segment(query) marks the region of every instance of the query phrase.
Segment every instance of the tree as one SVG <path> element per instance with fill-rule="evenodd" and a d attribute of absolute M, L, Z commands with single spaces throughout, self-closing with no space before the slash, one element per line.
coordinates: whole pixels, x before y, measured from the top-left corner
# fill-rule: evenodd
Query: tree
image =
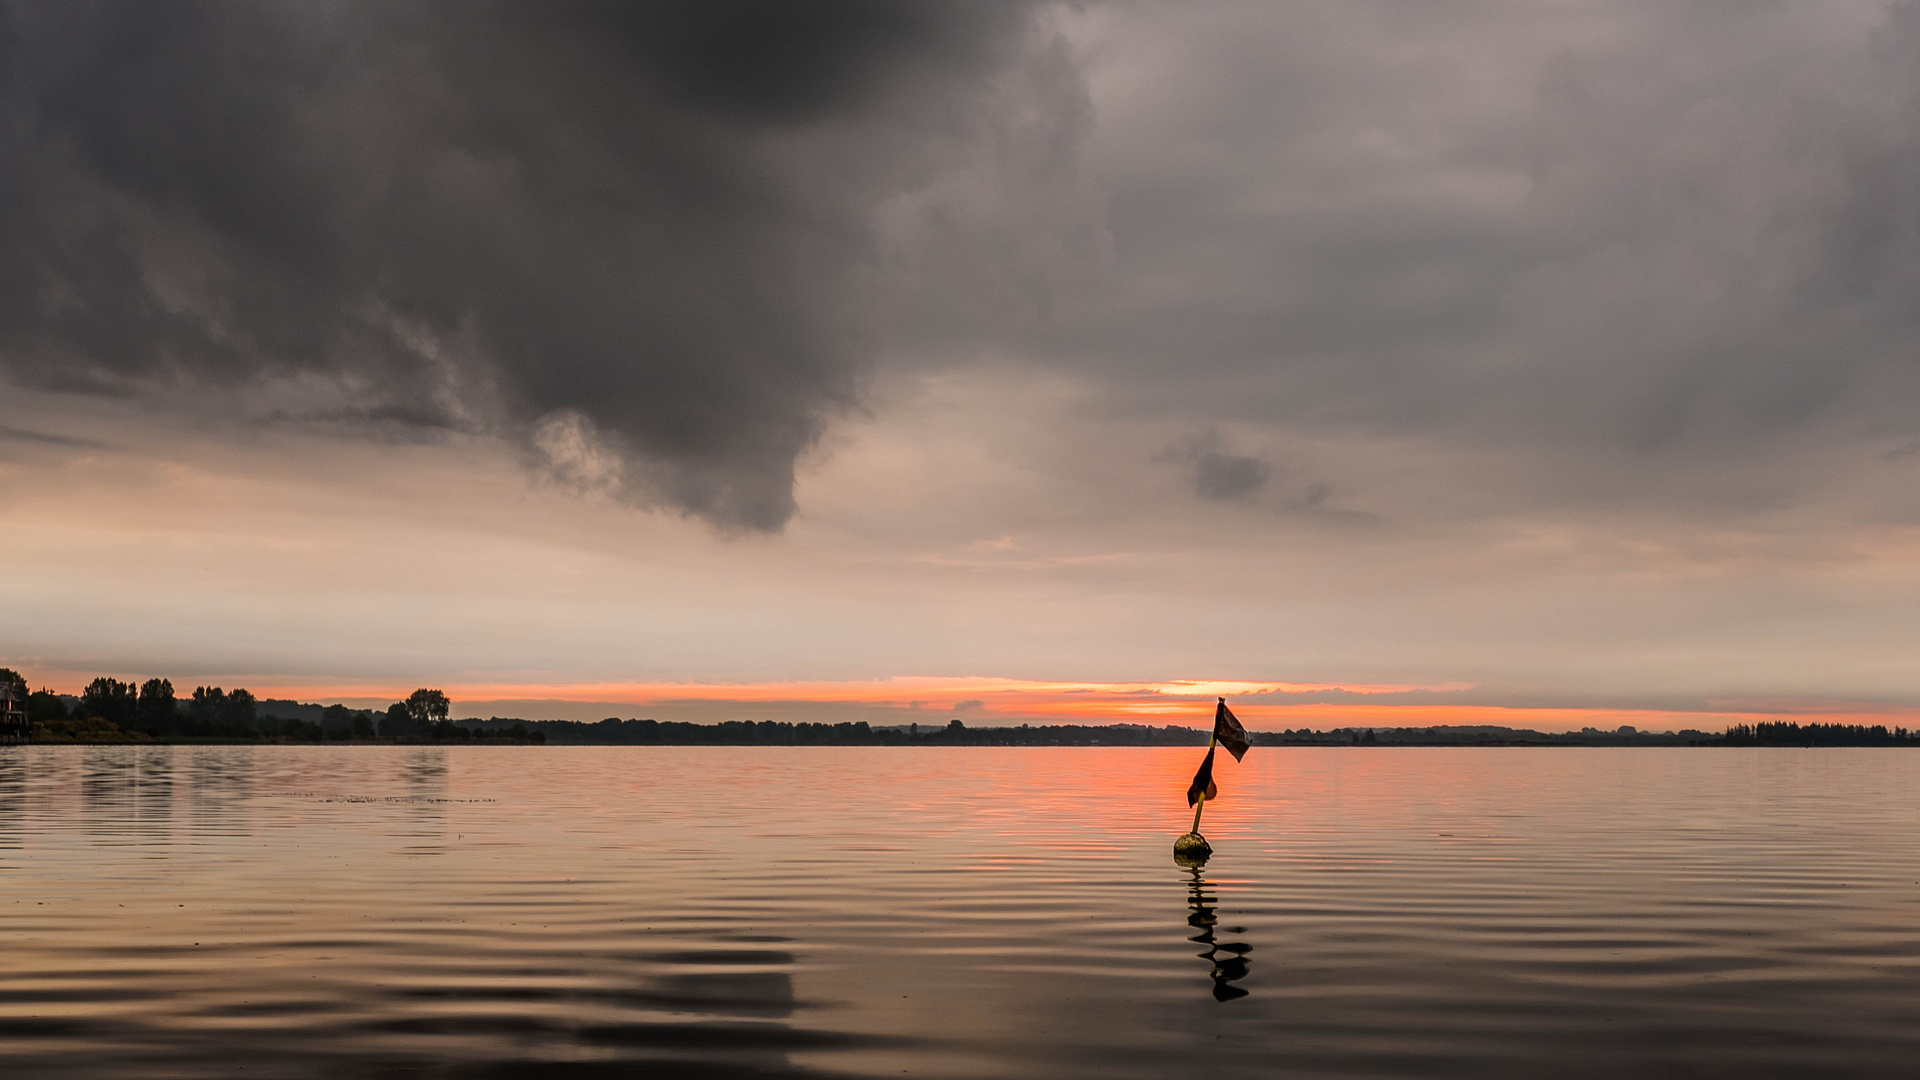
<path fill-rule="evenodd" d="M 379 723 L 378 734 L 384 737 L 403 737 L 415 734 L 411 717 L 404 702 L 395 702 L 387 709 L 386 713 Z"/>
<path fill-rule="evenodd" d="M 325 708 L 322 712 L 320 724 L 327 738 L 338 740 L 346 739 L 352 733 L 354 714 L 345 705 L 336 703 Z"/>
<path fill-rule="evenodd" d="M 189 734 L 237 737 L 250 737 L 259 733 L 256 722 L 256 698 L 242 687 L 228 692 L 219 687 L 196 687 L 188 705 L 190 719 Z"/>
<path fill-rule="evenodd" d="M 157 734 L 171 730 L 174 725 L 176 710 L 175 691 L 169 679 L 151 678 L 141 685 L 137 701 L 137 713 L 142 730 Z"/>
<path fill-rule="evenodd" d="M 224 706 L 220 711 L 219 719 L 226 734 L 252 735 L 255 729 L 256 709 L 256 698 L 244 688 L 237 688 L 227 694 Z"/>
<path fill-rule="evenodd" d="M 35 692 L 28 698 L 27 709 L 30 722 L 40 724 L 66 720 L 70 717 L 64 701 L 57 695 L 44 689 Z"/>
<path fill-rule="evenodd" d="M 210 730 L 218 721 L 225 707 L 226 695 L 222 688 L 201 686 L 194 689 L 189 706 L 190 714 L 197 725 Z"/>
<path fill-rule="evenodd" d="M 9 668 L 0 668 L 0 685 L 10 685 L 15 692 L 16 699 L 25 702 L 28 696 L 27 682 L 23 676 Z"/>
<path fill-rule="evenodd" d="M 441 690 L 421 688 L 413 692 L 405 702 L 405 709 L 417 732 L 429 731 L 433 723 L 447 721 L 450 711 L 450 701 Z"/>
<path fill-rule="evenodd" d="M 358 712 L 353 715 L 351 721 L 351 734 L 353 738 L 364 739 L 372 738 L 375 733 L 375 725 L 371 717 L 366 712 Z"/>
<path fill-rule="evenodd" d="M 99 718 L 121 727 L 131 727 L 137 714 L 138 700 L 137 688 L 130 682 L 122 682 L 106 677 L 100 677 L 93 680 L 82 693 L 81 718 Z"/>

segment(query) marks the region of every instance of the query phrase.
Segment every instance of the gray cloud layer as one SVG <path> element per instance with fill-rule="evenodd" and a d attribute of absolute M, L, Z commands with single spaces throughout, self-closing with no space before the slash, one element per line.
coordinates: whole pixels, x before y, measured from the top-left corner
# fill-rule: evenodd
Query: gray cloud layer
<path fill-rule="evenodd" d="M 561 478 L 702 515 L 723 528 L 776 529 L 793 513 L 793 465 L 831 415 L 855 401 L 868 347 L 876 213 L 944 145 L 963 139 L 968 106 L 1028 47 L 1033 22 L 1020 3 L 725 0 L 633 4 L 595 1 L 459 4 L 384 0 L 334 3 L 4 3 L 0 20 L 0 372 L 30 386 L 173 399 L 209 394 L 261 414 L 501 431 L 519 437 Z"/>
<path fill-rule="evenodd" d="M 1700 509 L 1773 506 L 1825 484 L 1875 475 L 1881 456 L 1920 428 L 1920 7 L 1910 3 L 1675 4 L 1614 0 L 1566 5 L 1337 3 L 1138 8 L 1104 45 L 1165 41 L 1162 53 L 1133 52 L 1094 81 L 1102 122 L 1095 146 L 1118 256 L 1108 293 L 1048 337 L 1050 351 L 1149 410 L 1422 447 L 1429 453 L 1493 454 L 1536 487 L 1504 491 L 1498 511 L 1640 500 Z M 1915 508 L 1893 497 L 1880 510 L 1909 517 Z M 1487 481 L 1464 475 L 1456 492 Z"/>
<path fill-rule="evenodd" d="M 776 529 L 792 515 L 794 462 L 860 394 L 871 364 L 980 354 L 1081 377 L 1102 396 L 1061 439 L 1060 459 L 1115 457 L 1097 428 L 1129 414 L 1241 435 L 1183 457 L 1131 449 L 1140 472 L 1179 465 L 1195 498 L 1235 507 L 1360 508 L 1391 521 L 1395 469 L 1294 457 L 1295 440 L 1324 437 L 1506 464 L 1417 481 L 1434 503 L 1486 511 L 1658 501 L 1667 507 L 1773 507 L 1846 474 L 1898 489 L 1920 402 L 1920 5 L 1869 0 L 1733 4 L 1606 0 L 1561 5 L 1334 2 L 1052 6 L 874 1 L 446 4 L 0 4 L 0 361 L 9 377 L 45 388 L 213 399 L 253 413 L 504 432 L 561 481 L 684 509 L 726 528 Z M 1920 508 L 1888 497 L 1876 512 L 1912 518 Z"/>

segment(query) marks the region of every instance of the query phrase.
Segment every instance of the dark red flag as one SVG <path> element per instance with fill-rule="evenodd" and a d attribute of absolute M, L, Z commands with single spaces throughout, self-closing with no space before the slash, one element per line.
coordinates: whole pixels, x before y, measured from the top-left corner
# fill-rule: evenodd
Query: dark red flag
<path fill-rule="evenodd" d="M 1217 798 L 1217 787 L 1212 776 L 1215 751 L 1211 746 L 1190 786 L 1187 795 L 1188 806 L 1193 806 L 1203 794 L 1210 800 Z"/>
<path fill-rule="evenodd" d="M 1251 744 L 1248 734 L 1226 704 L 1222 697 L 1217 704 L 1214 734 L 1219 743 L 1227 748 L 1237 761 L 1241 761 Z"/>

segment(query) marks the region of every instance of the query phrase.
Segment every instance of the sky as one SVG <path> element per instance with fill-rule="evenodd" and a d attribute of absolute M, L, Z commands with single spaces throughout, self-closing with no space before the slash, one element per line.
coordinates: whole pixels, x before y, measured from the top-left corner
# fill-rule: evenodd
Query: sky
<path fill-rule="evenodd" d="M 1716 727 L 1756 719 L 1920 722 L 1920 5 L 1875 0 L 1054 3 L 734 0 L 0 4 L 0 663 L 67 693 L 99 674 L 372 706 L 424 685 L 447 689 L 459 716 L 1202 722 L 1220 694 L 1257 728 L 1495 723 L 1544 729 Z"/>

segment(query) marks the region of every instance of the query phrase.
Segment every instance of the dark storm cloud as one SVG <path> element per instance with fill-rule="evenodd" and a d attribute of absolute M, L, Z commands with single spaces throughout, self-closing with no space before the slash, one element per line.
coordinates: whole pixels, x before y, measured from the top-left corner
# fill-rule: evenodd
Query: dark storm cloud
<path fill-rule="evenodd" d="M 1345 1 L 1280 5 L 1221 2 L 1172 15 L 1147 6 L 1116 40 L 1165 42 L 1161 54 L 1135 52 L 1104 81 L 1097 145 L 1118 257 L 1108 294 L 1048 333 L 1052 354 L 1079 364 L 1133 409 L 1404 448 L 1434 463 L 1495 453 L 1508 472 L 1450 477 L 1446 488 L 1506 484 L 1496 515 L 1532 502 L 1589 508 L 1625 499 L 1660 499 L 1683 512 L 1710 504 L 1779 505 L 1843 478 L 1873 477 L 1882 451 L 1920 434 L 1920 5 L 1911 3 L 1679 4 L 1616 0 L 1550 6 L 1473 3 L 1441 6 Z"/>
<path fill-rule="evenodd" d="M 1142 506 L 1128 481 L 1092 491 L 1080 466 L 1114 457 L 1100 424 L 1142 418 L 1164 433 L 1216 424 L 1236 437 L 1175 462 L 1200 498 L 1340 512 L 1469 514 L 1657 500 L 1670 508 L 1775 506 L 1853 472 L 1890 489 L 1920 426 L 1920 8 L 1912 3 L 1678 4 L 1657 0 L 1411 5 L 1385 0 L 1086 6 L 1039 16 L 1021 4 L 900 2 L 39 4 L 0 3 L 0 366 L 16 382 L 272 416 L 495 432 L 519 439 L 533 464 L 567 484 L 688 510 L 727 528 L 776 528 L 792 514 L 794 462 L 861 393 L 874 355 L 913 365 L 975 355 L 1080 376 L 1093 393 L 1042 466 L 1081 499 Z"/>
<path fill-rule="evenodd" d="M 857 281 L 873 257 L 872 213 L 996 72 L 1013 63 L 1033 27 L 1019 3 L 747 0 L 445 4 L 381 0 L 361 3 L 5 3 L 0 24 L 0 371 L 29 386 L 165 398 L 238 393 L 267 415 L 359 419 L 515 433 L 561 478 L 698 513 L 724 528 L 776 529 L 792 514 L 793 461 L 858 391 L 869 324 Z"/>

